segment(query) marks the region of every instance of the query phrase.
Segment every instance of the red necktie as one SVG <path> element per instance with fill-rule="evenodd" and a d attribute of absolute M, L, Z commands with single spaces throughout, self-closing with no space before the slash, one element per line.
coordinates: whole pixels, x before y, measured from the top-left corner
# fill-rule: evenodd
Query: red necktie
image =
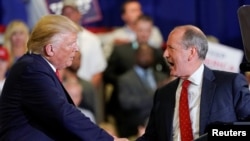
<path fill-rule="evenodd" d="M 56 74 L 59 80 L 61 81 L 59 71 L 60 70 L 56 69 Z"/>
<path fill-rule="evenodd" d="M 193 139 L 192 129 L 191 124 L 189 108 L 188 101 L 188 89 L 187 89 L 190 83 L 190 81 L 188 80 L 184 80 L 182 84 L 182 88 L 180 97 L 179 108 L 179 121 L 181 137 L 181 141 L 192 141 Z"/>

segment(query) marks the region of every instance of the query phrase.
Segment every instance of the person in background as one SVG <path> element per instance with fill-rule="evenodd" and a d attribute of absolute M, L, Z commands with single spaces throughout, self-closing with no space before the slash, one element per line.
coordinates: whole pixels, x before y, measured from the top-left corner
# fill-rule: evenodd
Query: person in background
<path fill-rule="evenodd" d="M 127 71 L 133 67 L 135 63 L 135 53 L 139 46 L 139 44 L 147 44 L 150 39 L 150 34 L 151 36 L 153 26 L 153 22 L 151 17 L 146 15 L 140 15 L 136 21 L 136 41 L 134 41 L 120 45 L 114 46 L 114 49 L 108 61 L 108 66 L 105 71 L 104 74 L 104 84 L 106 85 L 111 84 L 111 86 L 113 86 L 112 94 L 109 101 L 107 102 L 106 115 L 112 115 L 116 114 L 117 109 L 118 105 L 118 99 L 117 101 L 118 92 L 117 83 L 118 77 L 122 75 Z M 158 49 L 154 48 L 149 45 L 153 49 L 154 55 L 154 60 L 153 68 L 158 71 L 161 72 L 168 74 L 168 68 L 164 59 L 162 56 L 163 52 L 162 49 Z"/>
<path fill-rule="evenodd" d="M 63 83 L 63 84 L 65 88 L 69 94 L 71 98 L 73 101 L 73 102 L 80 111 L 94 123 L 96 123 L 95 117 L 93 113 L 90 110 L 80 107 L 80 104 L 83 98 L 84 98 L 82 94 L 83 92 L 83 88 L 79 81 L 73 81 L 69 80 Z"/>
<path fill-rule="evenodd" d="M 9 50 L 10 54 L 10 60 L 9 58 L 10 64 L 8 65 L 12 66 L 16 61 L 18 59 L 27 52 L 27 43 L 30 34 L 29 29 L 26 23 L 20 20 L 14 20 L 7 25 L 4 35 L 4 41 L 3 46 L 7 48 Z"/>
<path fill-rule="evenodd" d="M 92 84 L 92 83 L 81 78 L 77 75 L 77 70 L 78 72 L 81 62 L 81 57 L 82 57 L 80 52 L 76 52 L 76 53 L 71 66 L 67 67 L 64 69 L 60 71 L 61 79 L 64 82 L 62 83 L 67 82 L 78 83 L 78 80 L 83 90 L 82 91 L 82 97 L 85 97 L 83 98 L 82 98 L 78 106 L 82 108 L 90 110 L 94 115 L 96 118 L 96 101 L 97 93 Z"/>
<path fill-rule="evenodd" d="M 7 49 L 5 47 L 1 46 L 0 47 L 0 94 L 1 96 L 2 89 L 6 79 L 7 72 L 9 68 L 9 60 L 10 56 L 9 58 L 9 53 Z"/>
<path fill-rule="evenodd" d="M 138 0 L 125 0 L 121 7 L 121 17 L 125 24 L 124 25 L 124 26 L 114 29 L 110 35 L 111 36 L 105 40 L 107 41 L 103 41 L 104 45 L 104 53 L 107 59 L 109 58 L 112 53 L 114 46 L 129 43 L 135 41 L 136 41 L 136 22 L 139 16 L 141 16 L 143 13 L 141 6 L 141 5 Z M 150 35 L 148 42 L 149 45 L 155 48 L 159 49 L 162 47 L 163 41 L 163 37 L 158 27 L 153 25 L 151 34 Z"/>
<path fill-rule="evenodd" d="M 100 87 L 102 84 L 102 74 L 105 69 L 106 69 L 107 63 L 105 58 L 103 52 L 100 39 L 93 33 L 89 31 L 85 28 L 81 26 L 81 22 L 82 16 L 76 5 L 73 3 L 64 3 L 61 14 L 67 17 L 80 26 L 82 31 L 80 33 L 79 31 L 78 39 L 78 43 L 80 51 L 82 55 L 81 60 L 81 64 L 79 69 L 77 73 L 79 77 L 86 80 L 91 82 L 96 89 L 100 89 Z"/>
<path fill-rule="evenodd" d="M 121 106 L 120 115 L 117 119 L 117 124 L 121 137 L 129 137 L 137 135 L 138 130 L 137 128 L 141 122 L 141 121 L 145 121 L 146 118 L 149 117 L 150 111 L 152 107 L 153 103 L 153 98 L 156 88 L 162 85 L 161 83 L 167 79 L 169 79 L 169 76 L 162 72 L 157 71 L 153 68 L 154 62 L 154 49 L 147 44 L 140 44 L 138 48 L 135 52 L 135 65 L 124 74 L 119 77 L 118 82 L 118 101 Z"/>
<path fill-rule="evenodd" d="M 248 83 L 244 75 L 240 73 L 234 73 L 209 69 L 204 63 L 208 49 L 208 42 L 206 36 L 198 27 L 191 25 L 176 26 L 169 34 L 166 44 L 166 49 L 163 55 L 169 65 L 170 71 L 170 75 L 177 77 L 177 78 L 166 85 L 156 90 L 153 107 L 149 119 L 148 125 L 146 129 L 145 134 L 138 138 L 137 141 L 179 141 L 185 139 L 189 141 L 197 139 L 200 136 L 205 134 L 209 125 L 219 122 L 224 123 L 230 123 L 242 121 L 250 121 L 250 92 L 248 88 Z M 190 130 L 189 138 L 182 136 L 182 118 L 178 117 L 187 110 L 187 115 L 186 119 L 190 119 L 191 124 L 188 124 L 188 120 L 184 122 L 188 125 Z M 187 94 L 187 99 L 186 104 L 188 104 L 185 110 L 182 101 L 183 94 Z M 185 84 L 190 83 L 189 86 L 182 86 L 183 81 Z M 186 92 L 180 93 L 185 89 L 186 87 Z"/>
<path fill-rule="evenodd" d="M 78 38 L 79 52 L 80 50 L 82 56 L 81 59 L 81 64 L 79 70 L 77 71 L 77 75 L 81 78 L 85 80 L 90 82 L 93 86 L 97 93 L 96 100 L 96 105 L 95 113 L 97 120 L 97 122 L 101 122 L 103 119 L 104 115 L 103 110 L 104 112 L 103 103 L 103 73 L 107 66 L 107 62 L 104 56 L 101 41 L 98 37 L 98 36 L 84 28 L 81 24 L 82 15 L 74 2 L 66 2 L 65 0 L 62 10 L 61 14 L 67 17 L 77 24 L 81 28 L 81 32 L 78 33 Z"/>
<path fill-rule="evenodd" d="M 153 22 L 150 16 L 144 15 L 140 15 L 136 21 L 136 30 L 135 28 L 136 34 L 136 39 L 137 40 L 126 43 L 114 46 L 114 49 L 108 61 L 108 66 L 105 71 L 104 73 L 104 77 L 105 81 L 113 83 L 116 83 L 117 76 L 121 75 L 129 69 L 132 68 L 135 63 L 135 56 L 134 58 L 135 50 L 139 48 L 139 44 L 147 44 L 150 39 L 150 34 L 151 36 L 153 26 Z M 155 60 L 154 69 L 167 73 L 168 69 L 163 57 L 162 58 L 163 51 L 160 49 L 155 49 L 154 47 L 155 56 L 154 54 Z M 150 44 L 148 45 L 153 48 Z"/>
<path fill-rule="evenodd" d="M 0 100 L 0 141 L 15 141 L 13 140 L 23 141 L 39 140 L 46 141 L 57 140 L 78 141 L 82 140 L 103 141 L 129 141 L 126 139 L 121 139 L 112 136 L 92 122 L 83 114 L 77 109 L 69 95 L 63 86 L 57 75 L 58 70 L 63 69 L 71 65 L 74 58 L 75 54 L 79 49 L 77 45 L 77 36 L 80 29 L 76 24 L 64 16 L 58 15 L 46 15 L 39 20 L 33 29 L 27 45 L 29 51 L 19 59 L 17 61 L 12 67 L 5 82 Z"/>
<path fill-rule="evenodd" d="M 250 90 L 250 71 L 245 71 L 247 72 L 244 72 L 246 78 L 248 82 L 249 88 Z"/>

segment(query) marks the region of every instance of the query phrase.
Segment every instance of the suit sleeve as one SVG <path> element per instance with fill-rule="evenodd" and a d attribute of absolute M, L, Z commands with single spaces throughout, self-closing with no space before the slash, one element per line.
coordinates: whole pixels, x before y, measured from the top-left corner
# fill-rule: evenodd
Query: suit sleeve
<path fill-rule="evenodd" d="M 158 104 L 159 100 L 158 102 L 159 94 L 156 92 L 158 91 L 157 89 L 154 97 L 154 102 L 150 115 L 147 127 L 146 128 L 145 132 L 141 137 L 137 138 L 137 140 L 135 141 L 154 141 L 158 140 L 156 133 L 157 135 L 156 122 L 157 122 L 155 116 L 159 113 L 157 113 L 159 106 L 159 102 Z"/>
<path fill-rule="evenodd" d="M 238 119 L 238 120 L 243 121 L 250 121 L 250 94 L 248 86 L 248 84 L 244 75 L 240 74 L 238 74 L 235 79 L 233 83 L 234 97 L 234 104 L 236 108 L 236 112 Z"/>
<path fill-rule="evenodd" d="M 31 69 L 27 69 L 19 80 L 22 81 L 21 88 L 23 92 L 22 103 L 25 112 L 32 123 L 36 126 L 42 129 L 46 130 L 50 132 L 58 132 L 58 135 L 62 131 L 61 133 L 68 133 L 77 138 L 81 140 L 96 141 L 100 140 L 107 141 L 113 141 L 113 137 L 93 123 L 85 116 L 72 104 L 68 102 L 67 98 L 67 94 L 63 87 L 55 76 L 46 72 L 40 71 L 42 68 L 35 68 Z"/>
<path fill-rule="evenodd" d="M 142 93 L 142 92 L 139 87 L 143 87 L 142 86 L 138 86 L 135 82 L 136 81 L 133 77 L 133 75 L 124 75 L 118 78 L 119 94 L 118 93 L 119 101 L 120 103 L 123 108 L 128 110 L 131 109 L 150 109 L 152 105 L 153 93 L 152 91 L 152 94 L 149 92 Z"/>

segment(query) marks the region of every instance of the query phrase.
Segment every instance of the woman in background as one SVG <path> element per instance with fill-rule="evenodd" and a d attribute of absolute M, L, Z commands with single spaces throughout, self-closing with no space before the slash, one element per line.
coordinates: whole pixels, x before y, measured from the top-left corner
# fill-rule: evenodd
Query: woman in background
<path fill-rule="evenodd" d="M 25 52 L 26 54 L 27 48 L 27 43 L 29 36 L 29 29 L 27 25 L 23 21 L 19 20 L 15 20 L 11 22 L 7 25 L 7 27 L 4 36 L 4 47 L 5 47 L 9 50 L 10 54 L 10 58 L 9 61 L 10 61 L 9 65 L 12 66 L 12 64 L 16 62 L 17 59 L 21 57 Z"/>

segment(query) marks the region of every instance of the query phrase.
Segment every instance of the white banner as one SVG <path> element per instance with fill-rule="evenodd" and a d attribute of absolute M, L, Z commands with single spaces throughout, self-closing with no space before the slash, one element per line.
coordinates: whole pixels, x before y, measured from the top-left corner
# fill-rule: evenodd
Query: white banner
<path fill-rule="evenodd" d="M 242 50 L 228 46 L 222 44 L 211 42 L 209 42 L 209 47 L 207 55 L 205 61 L 205 63 L 209 68 L 218 70 L 222 70 L 232 72 L 240 72 L 240 65 L 242 61 L 244 54 L 244 53 Z"/>

